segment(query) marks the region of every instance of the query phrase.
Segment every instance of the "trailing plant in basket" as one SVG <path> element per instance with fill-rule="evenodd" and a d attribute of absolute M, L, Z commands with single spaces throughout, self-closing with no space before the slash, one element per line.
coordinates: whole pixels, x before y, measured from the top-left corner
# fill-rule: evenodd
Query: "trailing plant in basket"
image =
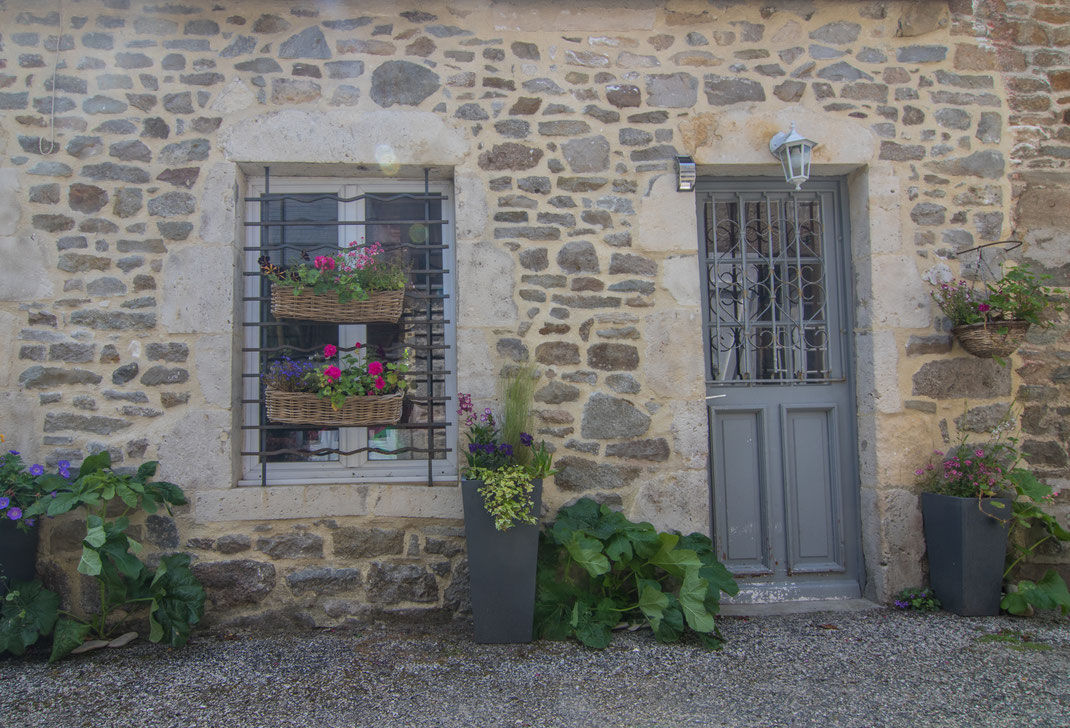
<path fill-rule="evenodd" d="M 465 453 L 467 464 L 462 473 L 463 477 L 484 482 L 479 490 L 486 509 L 493 517 L 497 530 L 505 531 L 517 524 L 536 524 L 538 515 L 534 511 L 533 493 L 535 480 L 553 475 L 552 456 L 545 442 L 536 443 L 529 433 L 530 409 L 534 385 L 538 378 L 532 366 L 520 368 L 502 378 L 502 385 L 505 416 L 500 424 L 489 407 L 481 413 L 475 412 L 470 394 L 459 394 L 459 414 L 467 428 L 468 445 Z"/>
<path fill-rule="evenodd" d="M 190 569 L 190 557 L 184 553 L 163 556 L 154 570 L 137 557 L 143 547 L 127 534 L 130 513 L 141 510 L 151 514 L 163 507 L 170 513 L 172 505 L 183 505 L 187 502 L 180 488 L 172 483 L 152 480 L 157 468 L 157 462 L 144 463 L 133 475 L 121 474 L 111 469 L 110 454 L 105 451 L 86 458 L 72 482 L 60 476 L 44 475 L 38 479 L 38 486 L 46 493 L 27 509 L 27 517 L 56 516 L 78 509 L 85 518 L 86 529 L 78 572 L 97 578 L 100 594 L 100 612 L 86 620 L 64 613 L 55 626 L 51 662 L 62 658 L 92 635 L 107 640 L 115 626 L 113 616 L 120 610 L 128 615 L 147 607 L 150 626 L 149 640 L 180 647 L 188 640 L 192 627 L 199 622 L 203 612 L 205 593 Z"/>
<path fill-rule="evenodd" d="M 1040 326 L 1051 326 L 1052 322 L 1042 317 L 1046 307 L 1056 311 L 1061 310 L 1061 306 L 1052 302 L 1053 291 L 1042 283 L 1051 276 L 1034 274 L 1028 267 L 1019 266 L 1011 269 L 993 284 L 986 284 L 984 290 L 979 290 L 972 284 L 964 280 L 942 284 L 932 295 L 942 312 L 951 322 L 953 326 L 1014 321 L 1023 321 Z"/>
<path fill-rule="evenodd" d="M 339 302 L 343 303 L 354 300 L 366 300 L 369 293 L 404 289 L 407 281 L 407 271 L 400 256 L 386 256 L 381 244 L 377 242 L 367 246 L 352 240 L 347 247 L 332 255 L 311 257 L 308 252 L 302 251 L 301 256 L 304 262 L 287 270 L 272 263 L 269 256 L 262 256 L 259 260 L 261 274 L 276 284 L 293 289 L 294 295 L 300 295 L 307 289 L 318 295 L 336 292 Z"/>
<path fill-rule="evenodd" d="M 659 642 L 676 642 L 689 629 L 709 648 L 718 648 L 723 642 L 714 618 L 719 610 L 721 591 L 733 596 L 739 589 L 732 575 L 715 557 L 709 537 L 699 534 L 660 533 L 649 523 L 636 523 L 606 506 L 586 498 L 558 512 L 557 520 L 543 535 L 540 545 L 536 606 L 536 633 L 546 639 L 564 639 L 572 635 L 589 647 L 603 648 L 610 643 L 613 629 L 622 624 L 648 624 Z"/>
<path fill-rule="evenodd" d="M 296 360 L 287 357 L 271 362 L 261 378 L 267 387 L 278 391 L 314 393 L 330 400 L 333 409 L 341 409 L 347 398 L 355 396 L 369 396 L 386 395 L 404 391 L 409 384 L 402 376 L 410 370 L 410 351 L 407 347 L 400 362 L 388 361 L 384 356 L 372 357 L 361 344 L 357 343 L 353 353 L 341 354 L 336 346 L 329 344 L 324 347 L 322 357 Z"/>
<path fill-rule="evenodd" d="M 966 437 L 947 452 L 934 451 L 937 460 L 917 469 L 915 474 L 923 491 L 952 496 L 976 498 L 980 512 L 1011 524 L 1011 552 L 1003 574 L 1006 590 L 1000 606 L 1011 614 L 1024 615 L 1035 609 L 1048 610 L 1059 609 L 1063 615 L 1070 612 L 1070 594 L 1062 577 L 1053 569 L 1048 569 L 1038 582 L 1022 580 L 1015 584 L 1007 583 L 1014 568 L 1034 553 L 1039 546 L 1051 540 L 1070 541 L 1070 532 L 1042 507 L 1052 503 L 1057 492 L 1049 485 L 1037 479 L 1033 472 L 1022 466 L 1023 457 L 1018 447 L 1018 439 L 1008 433 L 1016 416 L 1017 408 L 1011 407 L 992 431 L 990 439 L 982 443 L 968 442 Z M 1000 496 L 1013 499 L 1008 513 L 994 515 L 982 507 L 982 499 Z M 991 502 L 998 512 L 1002 506 L 1000 502 Z"/>

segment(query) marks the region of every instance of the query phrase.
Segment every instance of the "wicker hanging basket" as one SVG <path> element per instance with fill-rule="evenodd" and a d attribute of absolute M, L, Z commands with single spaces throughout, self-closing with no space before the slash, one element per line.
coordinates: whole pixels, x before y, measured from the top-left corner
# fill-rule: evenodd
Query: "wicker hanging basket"
<path fill-rule="evenodd" d="M 277 423 L 325 426 L 361 426 L 397 424 L 401 418 L 404 394 L 400 392 L 388 395 L 371 395 L 348 397 L 340 410 L 332 409 L 330 399 L 320 397 L 315 393 L 287 392 L 266 388 L 265 393 L 265 404 L 268 419 Z"/>
<path fill-rule="evenodd" d="M 1019 348 L 1030 326 L 1029 321 L 1011 320 L 1013 321 L 990 322 L 957 326 L 952 328 L 952 333 L 968 353 L 981 358 L 1007 357 Z"/>
<path fill-rule="evenodd" d="M 378 322 L 396 323 L 401 316 L 405 292 L 401 290 L 375 292 L 369 293 L 368 300 L 356 300 L 340 303 L 335 293 L 318 295 L 307 291 L 295 296 L 292 287 L 273 284 L 271 288 L 271 313 L 276 318 L 298 319 L 342 323 L 355 323 Z"/>

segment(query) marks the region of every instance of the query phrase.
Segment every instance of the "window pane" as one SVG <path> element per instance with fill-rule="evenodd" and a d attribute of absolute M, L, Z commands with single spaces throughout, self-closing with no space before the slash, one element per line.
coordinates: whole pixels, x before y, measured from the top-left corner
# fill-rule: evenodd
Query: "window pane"
<path fill-rule="evenodd" d="M 401 197 L 383 199 L 369 199 L 366 204 L 368 222 L 367 243 L 380 242 L 387 254 L 403 255 L 410 271 L 409 280 L 414 293 L 412 316 L 398 325 L 375 324 L 367 327 L 368 345 L 380 347 L 388 359 L 399 360 L 407 346 L 410 350 L 411 360 L 409 387 L 401 422 L 405 424 L 422 424 L 445 421 L 445 404 L 429 402 L 429 398 L 442 398 L 445 391 L 445 330 L 442 299 L 425 296 L 442 296 L 444 283 L 442 239 L 442 226 L 423 224 L 418 220 L 442 220 L 442 203 L 438 201 L 414 200 Z M 368 452 L 369 461 L 398 460 L 425 460 L 429 446 L 429 433 L 433 433 L 436 458 L 445 458 L 446 433 L 443 429 L 389 427 L 369 429 L 369 447 L 407 452 L 389 453 Z"/>
<path fill-rule="evenodd" d="M 283 357 L 301 359 L 321 350 L 324 343 L 338 344 L 339 331 L 337 324 L 283 321 L 280 325 L 267 325 L 260 328 L 260 343 L 263 353 L 263 369 Z M 333 225 L 285 225 L 262 228 L 265 251 L 274 263 L 288 268 L 300 264 L 302 251 L 312 256 L 334 253 L 338 246 L 338 229 Z M 273 222 L 334 222 L 339 220 L 339 205 L 335 199 L 322 199 L 334 192 L 308 194 L 288 194 L 286 199 L 261 204 L 263 220 Z M 272 427 L 264 433 L 263 451 L 338 449 L 339 435 L 336 429 L 280 429 Z M 333 453 L 319 455 L 290 453 L 267 456 L 268 462 L 338 462 L 339 456 Z M 261 322 L 272 324 L 276 322 L 270 311 L 270 281 L 261 276 Z"/>

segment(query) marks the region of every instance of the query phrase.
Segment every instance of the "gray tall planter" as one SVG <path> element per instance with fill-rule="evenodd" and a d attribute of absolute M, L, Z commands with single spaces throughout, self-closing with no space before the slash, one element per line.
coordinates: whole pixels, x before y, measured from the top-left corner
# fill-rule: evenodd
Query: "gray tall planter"
<path fill-rule="evenodd" d="M 982 499 L 979 506 L 978 499 L 922 493 L 922 510 L 932 589 L 945 610 L 964 616 L 985 616 L 998 615 L 1012 502 L 1005 498 Z M 995 506 L 997 502 L 1003 504 L 1003 509 Z"/>
<path fill-rule="evenodd" d="M 485 509 L 478 489 L 484 482 L 476 480 L 461 481 L 470 583 L 470 592 L 477 643 L 518 643 L 531 641 L 533 630 L 535 587 L 539 525 L 516 525 L 504 532 L 496 530 L 492 517 Z M 535 479 L 533 496 L 535 512 L 540 514 L 542 481 Z"/>
<path fill-rule="evenodd" d="M 0 578 L 0 597 L 7 593 L 6 583 L 25 582 L 33 580 L 36 574 L 36 559 L 38 544 L 38 529 L 35 525 L 28 531 L 19 530 L 15 523 L 5 518 L 0 520 Z"/>

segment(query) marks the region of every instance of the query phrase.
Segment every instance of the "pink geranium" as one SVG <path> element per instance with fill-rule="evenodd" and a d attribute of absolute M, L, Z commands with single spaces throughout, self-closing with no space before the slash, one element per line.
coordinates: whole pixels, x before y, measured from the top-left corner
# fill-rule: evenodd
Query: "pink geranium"
<path fill-rule="evenodd" d="M 377 390 L 382 390 L 386 385 L 385 380 L 380 376 L 374 381 L 374 388 Z"/>
<path fill-rule="evenodd" d="M 329 358 L 334 357 L 337 353 L 337 347 L 328 343 L 324 348 L 323 353 L 325 357 Z"/>
<path fill-rule="evenodd" d="M 381 362 L 377 361 L 372 361 L 368 366 L 368 371 L 369 375 L 380 375 L 383 370 L 383 366 Z"/>
<path fill-rule="evenodd" d="M 335 267 L 335 262 L 332 257 L 322 256 L 317 256 L 314 261 L 314 267 L 320 270 L 333 270 Z"/>
<path fill-rule="evenodd" d="M 340 377 L 342 373 L 340 369 L 336 366 L 332 365 L 324 370 L 324 375 L 333 382 L 336 382 Z"/>

